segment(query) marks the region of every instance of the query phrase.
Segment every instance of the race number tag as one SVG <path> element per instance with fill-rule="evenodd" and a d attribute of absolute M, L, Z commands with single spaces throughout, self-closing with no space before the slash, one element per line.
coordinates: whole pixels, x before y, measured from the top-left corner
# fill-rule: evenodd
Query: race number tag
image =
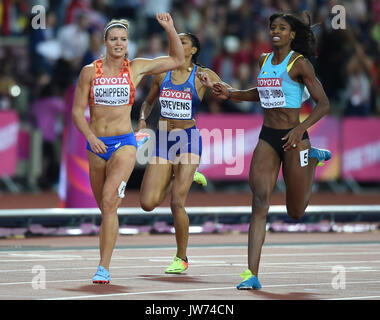
<path fill-rule="evenodd" d="M 309 150 L 307 149 L 305 150 L 300 151 L 300 166 L 303 167 L 308 165 L 308 152 Z"/>
<path fill-rule="evenodd" d="M 114 77 L 112 78 L 96 78 L 94 81 L 93 96 L 94 94 L 94 103 L 99 105 L 114 106 L 120 106 L 129 104 L 130 92 L 130 86 L 127 77 Z"/>
<path fill-rule="evenodd" d="M 161 92 L 159 100 L 161 107 L 161 116 L 166 118 L 187 120 L 192 119 L 192 93 L 190 92 L 173 90 L 164 88 Z"/>
<path fill-rule="evenodd" d="M 257 88 L 259 93 L 261 105 L 265 108 L 271 108 L 286 107 L 286 103 L 285 96 L 282 90 L 282 78 L 258 78 L 258 84 Z"/>
<path fill-rule="evenodd" d="M 123 198 L 125 197 L 125 193 L 126 183 L 125 181 L 121 181 L 121 182 L 118 188 L 118 194 L 119 198 Z"/>

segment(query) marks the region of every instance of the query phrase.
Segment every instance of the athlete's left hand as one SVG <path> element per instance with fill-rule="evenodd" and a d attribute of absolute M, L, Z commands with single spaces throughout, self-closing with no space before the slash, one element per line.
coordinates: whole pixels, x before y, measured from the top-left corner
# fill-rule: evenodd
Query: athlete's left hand
<path fill-rule="evenodd" d="M 294 128 L 287 133 L 282 139 L 283 140 L 287 142 L 283 145 L 283 148 L 285 152 L 289 150 L 296 149 L 298 145 L 301 141 L 305 130 L 301 123 L 299 125 Z"/>

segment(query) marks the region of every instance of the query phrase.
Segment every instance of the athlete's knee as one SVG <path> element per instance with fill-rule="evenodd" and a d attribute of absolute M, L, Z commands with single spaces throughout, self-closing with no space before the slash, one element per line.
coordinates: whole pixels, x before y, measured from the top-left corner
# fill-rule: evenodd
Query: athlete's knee
<path fill-rule="evenodd" d="M 140 199 L 140 203 L 141 207 L 144 211 L 148 211 L 149 212 L 155 209 L 156 206 L 155 205 L 152 201 L 149 201 L 145 199 Z"/>
<path fill-rule="evenodd" d="M 116 213 L 117 207 L 117 199 L 114 197 L 106 195 L 105 194 L 102 198 L 101 202 L 100 209 L 103 215 L 105 214 L 108 215 L 115 213 Z"/>
<path fill-rule="evenodd" d="M 302 219 L 305 213 L 305 209 L 300 207 L 292 206 L 287 206 L 287 210 L 288 216 L 289 216 L 294 220 L 298 220 Z"/>
<path fill-rule="evenodd" d="M 257 209 L 262 209 L 269 208 L 270 204 L 270 195 L 266 193 L 258 192 L 254 192 L 253 195 L 253 207 Z"/>
<path fill-rule="evenodd" d="M 170 204 L 171 209 L 174 214 L 183 210 L 184 210 L 185 204 L 185 202 L 183 198 L 179 196 L 173 195 L 171 199 Z"/>

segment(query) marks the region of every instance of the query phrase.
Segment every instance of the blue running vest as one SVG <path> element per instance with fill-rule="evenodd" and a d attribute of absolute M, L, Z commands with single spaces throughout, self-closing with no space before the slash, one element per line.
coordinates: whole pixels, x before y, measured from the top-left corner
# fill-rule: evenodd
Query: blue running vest
<path fill-rule="evenodd" d="M 160 92 L 159 101 L 161 109 L 161 116 L 164 118 L 186 120 L 193 119 L 196 112 L 201 102 L 195 88 L 195 77 L 197 66 L 195 65 L 187 81 L 179 85 L 173 84 L 171 80 L 171 71 L 168 71 L 160 87 Z"/>

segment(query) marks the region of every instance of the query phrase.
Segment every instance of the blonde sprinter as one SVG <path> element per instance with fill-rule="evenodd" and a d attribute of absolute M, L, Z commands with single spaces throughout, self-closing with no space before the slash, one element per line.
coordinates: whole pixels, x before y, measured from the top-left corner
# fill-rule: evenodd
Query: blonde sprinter
<path fill-rule="evenodd" d="M 128 22 L 124 20 L 112 20 L 106 27 L 104 33 L 104 42 L 106 49 L 105 57 L 83 67 L 80 73 L 76 90 L 72 115 L 74 123 L 87 140 L 87 145 L 91 187 L 98 206 L 101 211 L 102 219 L 99 236 L 100 242 L 100 260 L 98 269 L 93 279 L 93 283 L 110 283 L 109 267 L 118 232 L 118 221 L 117 210 L 124 195 L 125 188 L 135 164 L 136 156 L 136 142 L 131 123 L 131 110 L 134 100 L 135 89 L 145 75 L 158 74 L 177 67 L 184 63 L 184 51 L 178 35 L 174 27 L 172 17 L 167 13 L 159 13 L 156 17 L 159 24 L 163 27 L 167 34 L 169 42 L 169 56 L 164 56 L 153 59 L 137 58 L 131 61 L 127 60 L 128 30 Z M 84 114 L 88 103 L 90 107 L 90 120 L 87 124 Z"/>

